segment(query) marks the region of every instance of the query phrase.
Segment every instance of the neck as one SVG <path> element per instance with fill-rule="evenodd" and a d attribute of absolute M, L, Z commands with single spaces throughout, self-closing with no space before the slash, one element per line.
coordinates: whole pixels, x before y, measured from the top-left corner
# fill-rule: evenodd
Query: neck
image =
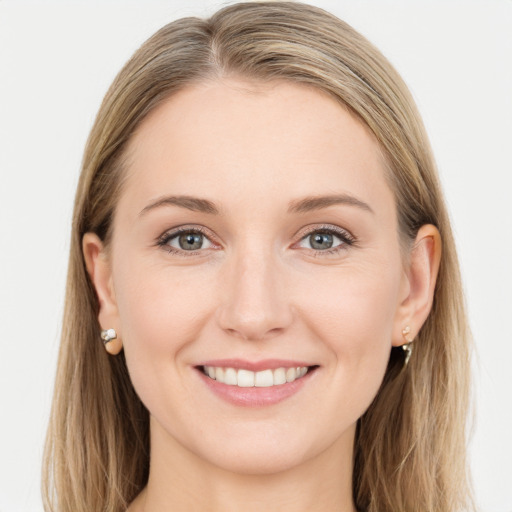
<path fill-rule="evenodd" d="M 260 474 L 242 474 L 229 471 L 199 457 L 155 426 L 153 421 L 151 433 L 151 463 L 148 483 L 146 487 L 129 508 L 129 512 L 164 512 L 175 510 L 222 512 L 233 512 L 241 510 L 245 512 L 275 512 L 285 510 L 289 512 L 313 512 L 326 511 L 355 512 L 352 494 L 352 462 L 354 433 L 353 429 L 331 446 L 313 458 L 294 466 L 277 472 Z"/>

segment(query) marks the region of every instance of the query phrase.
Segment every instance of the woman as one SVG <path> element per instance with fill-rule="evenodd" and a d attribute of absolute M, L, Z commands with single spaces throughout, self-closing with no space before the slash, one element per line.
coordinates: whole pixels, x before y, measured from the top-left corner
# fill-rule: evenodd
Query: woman
<path fill-rule="evenodd" d="M 62 346 L 47 447 L 47 510 L 83 511 L 236 510 L 453 511 L 471 507 L 466 472 L 464 428 L 468 385 L 468 336 L 455 249 L 427 138 L 407 88 L 383 56 L 353 29 L 324 11 L 300 3 L 243 3 L 224 8 L 208 20 L 188 18 L 167 25 L 141 47 L 118 75 L 104 100 L 88 142 L 76 198 Z"/>

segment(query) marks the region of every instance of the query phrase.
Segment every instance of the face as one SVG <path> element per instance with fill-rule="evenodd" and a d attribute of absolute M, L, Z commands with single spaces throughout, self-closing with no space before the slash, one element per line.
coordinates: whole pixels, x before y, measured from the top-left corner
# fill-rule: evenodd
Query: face
<path fill-rule="evenodd" d="M 313 459 L 328 448 L 342 452 L 352 445 L 356 422 L 374 399 L 384 375 L 391 347 L 403 325 L 400 310 L 409 287 L 402 265 L 394 197 L 386 181 L 383 160 L 376 140 L 360 122 L 331 98 L 309 87 L 289 83 L 259 84 L 224 80 L 191 86 L 170 98 L 144 121 L 129 144 L 125 186 L 115 214 L 109 260 L 112 307 L 103 306 L 99 321 L 116 328 L 121 337 L 133 386 L 150 412 L 152 433 L 159 444 L 173 446 L 222 468 L 240 472 L 273 472 Z"/>

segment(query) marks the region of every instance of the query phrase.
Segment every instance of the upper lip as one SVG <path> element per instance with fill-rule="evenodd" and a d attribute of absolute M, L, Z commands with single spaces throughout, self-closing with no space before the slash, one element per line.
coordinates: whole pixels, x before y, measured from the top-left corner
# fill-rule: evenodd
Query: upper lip
<path fill-rule="evenodd" d="M 196 366 L 209 366 L 226 368 L 243 369 L 249 370 L 255 372 L 270 369 L 298 367 L 304 367 L 313 366 L 315 365 L 304 361 L 296 360 L 274 359 L 268 359 L 257 361 L 251 361 L 240 359 L 216 359 L 203 362 Z"/>

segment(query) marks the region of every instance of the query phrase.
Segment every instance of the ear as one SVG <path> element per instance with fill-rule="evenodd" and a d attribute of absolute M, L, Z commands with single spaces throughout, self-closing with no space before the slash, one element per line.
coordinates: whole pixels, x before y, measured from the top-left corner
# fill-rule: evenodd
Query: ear
<path fill-rule="evenodd" d="M 405 290 L 396 315 L 392 342 L 393 346 L 400 346 L 415 338 L 430 313 L 432 306 L 435 286 L 439 269 L 442 248 L 440 235 L 438 229 L 430 224 L 422 226 L 419 230 L 409 256 L 409 260 L 405 269 Z M 402 332 L 405 327 L 410 326 L 410 331 L 407 335 L 407 341 Z"/>
<path fill-rule="evenodd" d="M 99 309 L 98 320 L 102 329 L 115 329 L 118 337 L 105 344 L 106 351 L 114 355 L 120 352 L 122 348 L 122 343 L 120 335 L 120 323 L 111 270 L 110 260 L 107 254 L 103 243 L 99 237 L 93 233 L 87 233 L 83 236 L 82 243 L 82 249 L 88 273 L 96 291 L 99 303 Z M 98 338 L 101 342 L 100 335 L 98 332 Z"/>

